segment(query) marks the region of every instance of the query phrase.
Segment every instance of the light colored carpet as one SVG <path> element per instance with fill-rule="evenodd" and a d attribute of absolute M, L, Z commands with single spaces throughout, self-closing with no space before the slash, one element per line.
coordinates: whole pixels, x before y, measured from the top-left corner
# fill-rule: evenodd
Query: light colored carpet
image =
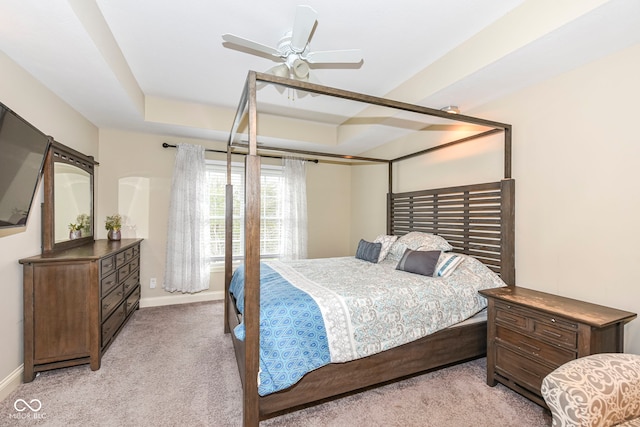
<path fill-rule="evenodd" d="M 0 426 L 241 426 L 242 392 L 231 341 L 222 331 L 223 303 L 215 302 L 140 309 L 135 314 L 103 358 L 101 370 L 92 372 L 87 365 L 41 373 L 32 383 L 24 384 L 0 403 Z M 262 426 L 444 426 L 452 427 L 483 426 L 549 426 L 551 420 L 542 408 L 500 385 L 492 388 L 485 384 L 485 358 L 419 376 L 263 421 Z M 29 402 L 36 398 L 43 404 L 39 412 L 17 411 L 13 404 L 20 399 Z"/>

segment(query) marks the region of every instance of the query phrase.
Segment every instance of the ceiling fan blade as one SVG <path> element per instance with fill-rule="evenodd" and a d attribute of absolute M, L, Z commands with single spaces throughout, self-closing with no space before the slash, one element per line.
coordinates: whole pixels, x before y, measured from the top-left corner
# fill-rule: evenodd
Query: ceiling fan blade
<path fill-rule="evenodd" d="M 276 49 L 251 40 L 247 39 L 231 34 L 227 34 L 222 35 L 223 40 L 230 43 L 245 47 L 246 48 L 278 57 L 282 54 Z"/>
<path fill-rule="evenodd" d="M 363 52 L 359 49 L 350 49 L 348 50 L 320 51 L 308 53 L 304 59 L 311 63 L 357 63 L 363 60 Z"/>
<path fill-rule="evenodd" d="M 309 6 L 303 5 L 299 5 L 297 8 L 293 26 L 290 46 L 294 52 L 299 53 L 303 52 L 307 45 L 317 19 L 317 12 Z"/>

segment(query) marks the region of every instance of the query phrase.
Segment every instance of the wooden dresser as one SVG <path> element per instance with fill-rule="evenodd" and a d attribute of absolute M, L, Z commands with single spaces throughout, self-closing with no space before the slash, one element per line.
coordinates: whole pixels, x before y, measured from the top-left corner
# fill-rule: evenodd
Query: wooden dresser
<path fill-rule="evenodd" d="M 506 287 L 479 291 L 488 301 L 487 340 L 487 385 L 494 386 L 499 382 L 541 405 L 546 407 L 540 391 L 543 378 L 560 365 L 576 358 L 596 353 L 613 352 L 623 352 L 624 325 L 636 317 L 635 313 L 620 310 L 519 287 Z"/>
<path fill-rule="evenodd" d="M 133 312 L 139 307 L 140 291 L 140 239 L 124 239 L 120 241 L 99 240 L 82 246 L 23 259 L 19 261 L 23 266 L 24 306 L 24 382 L 30 382 L 35 378 L 35 374 L 40 371 L 89 363 L 92 370 L 99 370 L 102 356 Z"/>

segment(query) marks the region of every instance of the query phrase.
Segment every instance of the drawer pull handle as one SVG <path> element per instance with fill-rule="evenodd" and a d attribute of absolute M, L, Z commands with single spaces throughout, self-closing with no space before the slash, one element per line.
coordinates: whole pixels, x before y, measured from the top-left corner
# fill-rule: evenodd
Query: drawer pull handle
<path fill-rule="evenodd" d="M 556 332 L 551 330 L 545 329 L 544 328 L 543 333 L 551 336 L 557 338 L 561 338 L 562 336 L 562 334 Z"/>
<path fill-rule="evenodd" d="M 534 372 L 522 367 L 520 367 L 520 371 L 521 370 L 527 373 L 536 377 L 536 378 L 540 378 L 540 375 Z"/>
<path fill-rule="evenodd" d="M 504 314 L 502 317 L 504 320 L 509 321 L 514 323 L 518 323 L 518 318 L 512 316 L 507 314 Z"/>
<path fill-rule="evenodd" d="M 537 352 L 538 352 L 542 349 L 532 344 L 528 343 L 524 341 L 520 341 L 520 343 L 521 345 L 529 348 Z"/>

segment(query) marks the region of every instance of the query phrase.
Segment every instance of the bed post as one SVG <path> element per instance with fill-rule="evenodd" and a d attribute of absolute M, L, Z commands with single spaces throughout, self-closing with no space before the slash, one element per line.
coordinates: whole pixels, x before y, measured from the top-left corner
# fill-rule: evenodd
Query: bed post
<path fill-rule="evenodd" d="M 392 205 L 393 183 L 393 161 L 389 161 L 388 166 L 388 183 L 387 206 L 387 229 L 386 234 L 389 235 L 393 234 L 392 231 Z"/>
<path fill-rule="evenodd" d="M 244 399 L 243 416 L 244 427 L 259 426 L 259 407 L 258 384 L 259 360 L 260 285 L 259 281 L 260 269 L 260 158 L 257 154 L 257 139 L 256 72 L 250 72 L 247 80 L 249 100 L 248 111 L 249 135 L 249 151 L 245 160 L 245 298 L 244 319 L 246 335 L 245 340 L 245 378 L 243 390 Z"/>
<path fill-rule="evenodd" d="M 501 278 L 508 286 L 515 286 L 516 282 L 515 275 L 515 179 L 505 179 L 501 181 L 501 196 L 502 200 L 501 217 Z"/>
<path fill-rule="evenodd" d="M 505 142 L 504 151 L 504 178 L 508 179 L 512 178 L 512 129 L 511 125 L 505 125 L 504 130 L 504 138 Z"/>
<path fill-rule="evenodd" d="M 225 259 L 224 263 L 225 273 L 224 310 L 224 333 L 231 333 L 228 319 L 229 308 L 229 289 L 232 276 L 232 262 L 233 250 L 232 246 L 233 224 L 233 187 L 231 179 L 231 147 L 228 143 L 227 148 L 227 172 L 225 191 Z"/>

